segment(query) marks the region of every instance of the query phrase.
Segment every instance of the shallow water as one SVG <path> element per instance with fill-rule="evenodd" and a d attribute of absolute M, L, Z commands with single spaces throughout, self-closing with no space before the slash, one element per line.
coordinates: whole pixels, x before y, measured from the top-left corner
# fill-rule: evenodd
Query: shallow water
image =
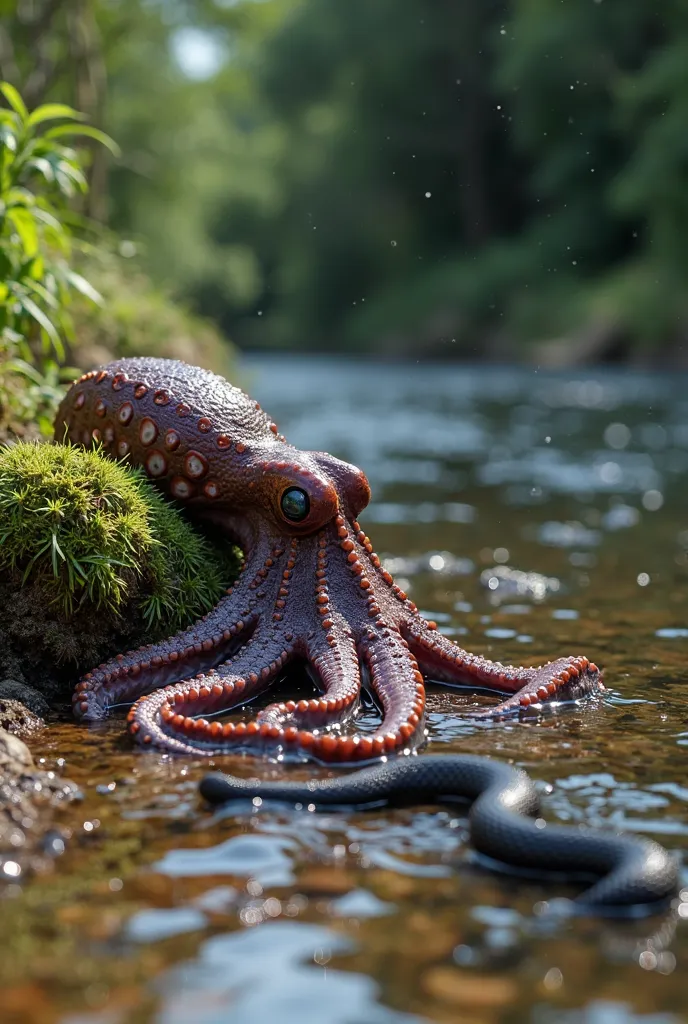
<path fill-rule="evenodd" d="M 231 1024 L 400 1024 L 413 1021 L 557 1024 L 671 1024 L 688 1019 L 688 900 L 664 915 L 637 922 L 559 921 L 543 913 L 544 902 L 572 892 L 559 884 L 494 876 L 471 860 L 463 818 L 455 809 L 313 814 L 282 809 L 230 809 L 212 815 L 199 804 L 195 788 L 207 765 L 131 750 L 119 719 L 88 729 L 66 718 L 32 744 L 34 752 L 81 784 L 85 798 L 61 819 L 73 835 L 51 872 L 5 887 L 0 904 L 0 1019 L 4 1022 Z M 605 668 L 606 695 L 510 724 L 475 724 L 461 713 L 485 698 L 430 687 L 428 730 L 433 752 L 473 752 L 511 760 L 554 789 L 542 799 L 547 820 L 609 826 L 656 837 L 681 857 L 688 898 L 688 410 L 686 378 L 591 372 L 559 377 L 526 371 L 269 358 L 247 362 L 244 380 L 295 445 L 331 451 L 364 467 L 375 498 L 362 520 L 402 587 L 462 646 L 504 661 L 538 663 L 564 653 L 583 653 Z M 234 757 L 221 765 L 240 774 L 286 775 L 280 766 Z"/>

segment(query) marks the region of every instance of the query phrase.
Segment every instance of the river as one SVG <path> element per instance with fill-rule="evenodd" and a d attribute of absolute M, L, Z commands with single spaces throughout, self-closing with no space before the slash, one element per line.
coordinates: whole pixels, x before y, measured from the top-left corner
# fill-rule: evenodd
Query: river
<path fill-rule="evenodd" d="M 674 1024 L 688 1019 L 688 770 L 688 381 L 685 377 L 588 370 L 556 375 L 521 369 L 382 363 L 286 357 L 247 358 L 241 370 L 245 384 L 297 447 L 328 450 L 361 466 L 370 478 L 374 501 L 360 519 L 402 588 L 460 645 L 509 663 L 539 663 L 562 654 L 583 653 L 605 669 L 606 694 L 549 713 L 496 724 L 472 722 L 463 712 L 488 698 L 429 686 L 428 723 L 430 750 L 487 754 L 521 765 L 542 783 L 544 816 L 551 821 L 594 824 L 654 837 L 682 857 L 685 900 L 664 915 L 630 923 L 586 918 L 562 921 L 542 912 L 548 899 L 575 891 L 552 881 L 490 875 L 470 855 L 463 814 L 451 808 L 320 814 L 265 808 L 208 812 L 195 792 L 206 765 L 131 749 L 120 718 L 89 729 L 65 718 L 32 744 L 35 755 L 78 782 L 85 798 L 65 815 L 72 837 L 51 870 L 1 893 L 0 1020 L 14 1024 L 260 1024 L 407 1024 L 418 1022 L 485 1024 Z M 221 766 L 243 774 L 282 775 L 280 765 L 229 757 Z"/>

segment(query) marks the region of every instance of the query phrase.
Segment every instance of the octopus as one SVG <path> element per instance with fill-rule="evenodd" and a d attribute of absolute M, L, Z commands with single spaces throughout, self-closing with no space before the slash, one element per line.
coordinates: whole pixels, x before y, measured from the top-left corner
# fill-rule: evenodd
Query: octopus
<path fill-rule="evenodd" d="M 72 698 L 75 716 L 86 721 L 103 719 L 114 705 L 131 702 L 127 728 L 139 743 L 171 753 L 208 756 L 236 752 L 261 753 L 292 760 L 309 759 L 325 763 L 358 763 L 416 751 L 425 740 L 426 681 L 495 692 L 502 700 L 473 714 L 491 717 L 515 714 L 535 703 L 577 699 L 602 686 L 600 669 L 585 657 L 561 657 L 537 668 L 505 665 L 462 650 L 426 619 L 385 568 L 357 518 L 370 501 L 369 481 L 360 469 L 321 451 L 301 451 L 290 445 L 258 403 L 219 376 L 178 361 L 148 358 L 121 359 L 82 376 L 65 395 L 56 418 L 56 440 L 100 448 L 112 457 L 142 468 L 164 493 L 198 517 L 219 526 L 241 547 L 245 557 L 239 577 L 218 604 L 196 623 L 164 641 L 120 654 L 83 675 Z M 318 696 L 269 704 L 248 721 L 223 720 L 219 713 L 235 711 L 267 690 L 292 662 L 306 667 L 318 690 Z M 363 688 L 381 711 L 377 728 L 357 729 Z"/>

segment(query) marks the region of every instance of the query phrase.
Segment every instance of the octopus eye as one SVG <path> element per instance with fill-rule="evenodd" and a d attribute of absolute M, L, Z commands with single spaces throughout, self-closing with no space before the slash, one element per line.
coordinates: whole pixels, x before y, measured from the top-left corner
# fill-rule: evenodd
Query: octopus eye
<path fill-rule="evenodd" d="M 303 520 L 308 516 L 310 508 L 310 500 L 308 494 L 300 488 L 292 487 L 284 491 L 281 498 L 281 509 L 285 518 L 293 522 L 299 522 Z"/>

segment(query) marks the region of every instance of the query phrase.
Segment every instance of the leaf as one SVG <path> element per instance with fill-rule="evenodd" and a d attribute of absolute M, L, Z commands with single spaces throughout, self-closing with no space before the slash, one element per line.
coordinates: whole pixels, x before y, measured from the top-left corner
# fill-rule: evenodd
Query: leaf
<path fill-rule="evenodd" d="M 32 258 L 38 253 L 38 237 L 34 218 L 30 212 L 24 207 L 15 206 L 7 210 L 6 215 L 7 220 L 13 224 L 21 240 L 24 251 L 27 257 Z"/>
<path fill-rule="evenodd" d="M 68 270 L 66 274 L 67 279 L 72 286 L 83 295 L 98 305 L 103 305 L 103 298 L 99 292 L 83 277 L 74 271 Z"/>
<path fill-rule="evenodd" d="M 49 120 L 54 120 L 64 118 L 68 118 L 78 121 L 85 119 L 85 115 L 68 105 L 59 103 L 47 103 L 35 109 L 28 118 L 27 124 L 31 127 Z"/>
<path fill-rule="evenodd" d="M 120 148 L 114 140 L 110 138 L 107 134 L 98 129 L 88 125 L 59 125 L 48 130 L 45 134 L 45 139 L 52 139 L 72 135 L 77 135 L 86 136 L 99 142 L 105 146 L 114 156 L 118 157 L 122 154 Z"/>
<path fill-rule="evenodd" d="M 28 121 L 29 115 L 28 110 L 17 89 L 8 82 L 2 82 L 0 85 L 0 91 L 10 105 L 19 116 L 24 124 Z"/>
<path fill-rule="evenodd" d="M 64 561 L 66 560 L 65 556 L 60 547 L 55 533 L 52 533 L 51 557 L 54 576 L 58 576 L 58 571 L 57 554 Z"/>
<path fill-rule="evenodd" d="M 0 146 L 6 147 L 11 153 L 16 153 L 17 149 L 17 142 L 16 133 L 4 124 L 3 123 L 0 127 Z"/>
<path fill-rule="evenodd" d="M 42 256 L 38 255 L 33 261 L 30 272 L 30 277 L 35 281 L 41 281 L 45 274 L 45 264 Z"/>
<path fill-rule="evenodd" d="M 26 167 L 35 169 L 38 173 L 42 174 L 46 181 L 50 182 L 54 181 L 54 169 L 50 161 L 45 158 L 40 156 L 26 162 Z"/>
<path fill-rule="evenodd" d="M 50 212 L 42 207 L 38 206 L 34 208 L 33 214 L 35 219 L 40 221 L 51 228 L 55 231 L 61 234 L 66 234 L 64 227 L 57 217 L 53 216 Z"/>
<path fill-rule="evenodd" d="M 88 187 L 88 182 L 82 171 L 80 166 L 76 162 L 65 160 L 61 160 L 58 166 L 58 174 L 64 174 L 73 180 L 82 191 L 87 191 Z"/>
<path fill-rule="evenodd" d="M 59 310 L 59 300 L 52 294 L 38 281 L 30 279 L 25 279 L 25 285 L 41 298 L 51 309 Z"/>
<path fill-rule="evenodd" d="M 12 359 L 5 364 L 8 370 L 24 377 L 37 385 L 41 385 L 43 379 L 38 369 L 33 366 L 24 360 L 18 359 Z"/>
<path fill-rule="evenodd" d="M 8 252 L 5 251 L 5 246 L 0 247 L 0 280 L 7 281 L 12 274 L 13 264 Z"/>
<path fill-rule="evenodd" d="M 25 310 L 43 329 L 58 350 L 62 348 L 59 335 L 53 323 L 39 306 L 28 296 L 25 295 L 20 298 L 21 305 Z"/>
<path fill-rule="evenodd" d="M 28 189 L 21 186 L 9 189 L 5 195 L 5 201 L 7 206 L 17 205 L 24 206 L 33 206 L 36 202 L 36 196 Z"/>

